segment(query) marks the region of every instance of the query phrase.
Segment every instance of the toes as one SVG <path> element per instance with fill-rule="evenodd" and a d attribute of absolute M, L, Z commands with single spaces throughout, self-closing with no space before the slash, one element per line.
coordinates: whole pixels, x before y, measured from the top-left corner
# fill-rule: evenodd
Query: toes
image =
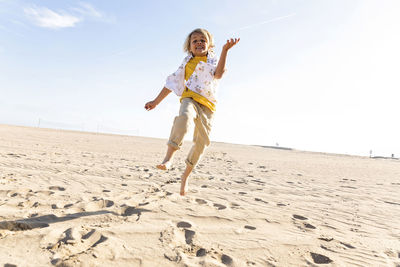
<path fill-rule="evenodd" d="M 166 168 L 164 164 L 160 164 L 156 166 L 158 169 L 162 170 L 166 170 Z"/>
<path fill-rule="evenodd" d="M 169 162 L 165 162 L 167 163 L 163 163 L 156 165 L 157 168 L 161 170 L 169 170 L 171 166 L 171 163 Z"/>

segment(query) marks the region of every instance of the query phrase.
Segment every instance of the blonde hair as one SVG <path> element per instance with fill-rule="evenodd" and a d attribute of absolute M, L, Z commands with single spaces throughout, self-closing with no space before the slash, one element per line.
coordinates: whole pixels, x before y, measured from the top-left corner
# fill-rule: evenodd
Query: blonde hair
<path fill-rule="evenodd" d="M 194 30 L 186 37 L 183 47 L 183 50 L 189 54 L 191 53 L 190 48 L 190 42 L 191 36 L 195 33 L 203 34 L 207 40 L 208 44 L 208 51 L 209 51 L 213 52 L 213 48 L 215 47 L 214 43 L 214 39 L 212 34 L 205 29 L 199 28 L 198 28 Z"/>

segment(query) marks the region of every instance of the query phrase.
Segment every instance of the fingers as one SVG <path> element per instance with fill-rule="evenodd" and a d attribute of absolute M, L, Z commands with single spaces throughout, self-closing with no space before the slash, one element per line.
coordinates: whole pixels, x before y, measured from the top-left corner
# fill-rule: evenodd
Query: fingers
<path fill-rule="evenodd" d="M 151 110 L 156 106 L 151 102 L 149 102 L 145 104 L 145 109 L 149 111 L 150 110 Z"/>
<path fill-rule="evenodd" d="M 230 38 L 232 39 L 228 39 L 227 42 L 234 45 L 239 42 L 240 38 Z"/>
<path fill-rule="evenodd" d="M 232 39 L 228 39 L 226 44 L 228 49 L 232 47 L 237 44 L 240 40 L 240 38 L 230 38 Z"/>

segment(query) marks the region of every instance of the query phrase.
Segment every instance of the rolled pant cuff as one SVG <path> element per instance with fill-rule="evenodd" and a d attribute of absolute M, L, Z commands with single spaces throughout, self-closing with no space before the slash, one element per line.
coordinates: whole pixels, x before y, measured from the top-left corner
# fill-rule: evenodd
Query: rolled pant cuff
<path fill-rule="evenodd" d="M 185 163 L 193 168 L 194 168 L 196 164 L 191 163 L 187 158 L 185 161 Z"/>
<path fill-rule="evenodd" d="M 181 149 L 180 148 L 179 145 L 178 145 L 175 143 L 171 141 L 168 141 L 167 144 L 168 145 L 172 147 L 177 150 Z"/>

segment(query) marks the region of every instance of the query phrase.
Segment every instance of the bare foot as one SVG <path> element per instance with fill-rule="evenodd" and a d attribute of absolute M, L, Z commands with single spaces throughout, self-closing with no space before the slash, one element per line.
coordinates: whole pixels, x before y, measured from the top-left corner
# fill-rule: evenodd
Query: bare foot
<path fill-rule="evenodd" d="M 162 162 L 162 163 L 157 165 L 156 167 L 161 170 L 169 170 L 171 167 L 171 162 L 169 161 L 165 161 L 167 162 Z"/>
<path fill-rule="evenodd" d="M 180 191 L 180 195 L 183 196 L 185 195 L 185 191 L 187 184 L 187 180 L 189 176 L 193 169 L 193 167 L 189 165 L 187 165 L 185 170 L 181 177 L 181 184 Z"/>

